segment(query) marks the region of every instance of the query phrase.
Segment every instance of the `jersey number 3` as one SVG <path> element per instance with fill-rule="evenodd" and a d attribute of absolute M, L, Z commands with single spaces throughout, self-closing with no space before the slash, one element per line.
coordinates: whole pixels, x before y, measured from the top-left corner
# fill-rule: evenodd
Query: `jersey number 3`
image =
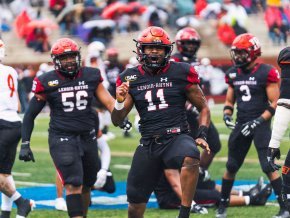
<path fill-rule="evenodd" d="M 249 89 L 248 85 L 242 85 L 240 86 L 240 90 L 243 94 L 242 97 L 242 101 L 250 101 L 251 97 L 250 88 Z"/>
<path fill-rule="evenodd" d="M 153 111 L 158 109 L 158 110 L 167 108 L 168 106 L 168 105 L 165 100 L 164 95 L 163 89 L 158 89 L 157 93 L 156 94 L 160 101 L 160 104 L 156 105 L 154 105 L 152 98 L 152 92 L 151 90 L 146 92 L 145 97 L 146 101 L 147 100 L 149 104 L 147 107 L 148 111 Z"/>
<path fill-rule="evenodd" d="M 79 110 L 83 110 L 87 108 L 86 107 L 88 103 L 86 99 L 83 99 L 87 97 L 88 97 L 88 93 L 86 91 L 82 90 L 80 91 L 75 92 L 77 93 L 71 92 L 65 92 L 61 93 L 62 101 L 63 106 L 64 106 L 63 110 L 66 112 L 72 112 L 75 107 Z M 68 100 L 73 98 L 76 98 L 75 104 L 71 99 L 70 101 Z"/>

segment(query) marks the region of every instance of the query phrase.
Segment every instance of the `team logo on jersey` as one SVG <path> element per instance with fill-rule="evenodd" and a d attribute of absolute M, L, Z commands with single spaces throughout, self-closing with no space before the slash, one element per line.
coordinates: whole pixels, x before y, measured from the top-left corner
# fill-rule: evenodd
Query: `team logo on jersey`
<path fill-rule="evenodd" d="M 167 82 L 168 80 L 168 78 L 166 77 L 162 78 L 161 76 L 160 81 L 161 82 Z"/>
<path fill-rule="evenodd" d="M 238 73 L 230 73 L 229 76 L 229 78 L 233 79 L 236 78 L 237 74 Z"/>
<path fill-rule="evenodd" d="M 130 81 L 131 82 L 137 80 L 137 75 L 129 75 L 131 76 L 126 76 L 125 79 L 126 81 Z"/>
<path fill-rule="evenodd" d="M 79 84 L 77 85 L 85 85 L 85 81 L 79 81 Z"/>
<path fill-rule="evenodd" d="M 54 81 L 49 81 L 48 84 L 48 86 L 56 86 L 60 83 L 59 82 L 58 80 L 52 80 Z"/>
<path fill-rule="evenodd" d="M 254 81 L 255 79 L 255 77 L 249 77 L 250 82 L 251 81 Z"/>

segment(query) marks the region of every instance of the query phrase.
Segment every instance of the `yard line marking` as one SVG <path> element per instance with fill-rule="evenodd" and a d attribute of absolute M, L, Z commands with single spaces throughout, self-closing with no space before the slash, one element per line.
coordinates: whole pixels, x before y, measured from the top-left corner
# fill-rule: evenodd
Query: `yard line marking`
<path fill-rule="evenodd" d="M 114 164 L 113 167 L 117 169 L 124 169 L 129 170 L 131 167 L 131 165 L 118 164 Z"/>
<path fill-rule="evenodd" d="M 30 182 L 20 181 L 15 181 L 16 184 L 19 185 L 33 186 L 42 187 L 48 187 L 55 186 L 55 184 L 45 183 Z"/>
<path fill-rule="evenodd" d="M 15 176 L 26 177 L 30 177 L 31 175 L 31 173 L 24 173 L 16 172 L 12 172 L 12 175 Z"/>

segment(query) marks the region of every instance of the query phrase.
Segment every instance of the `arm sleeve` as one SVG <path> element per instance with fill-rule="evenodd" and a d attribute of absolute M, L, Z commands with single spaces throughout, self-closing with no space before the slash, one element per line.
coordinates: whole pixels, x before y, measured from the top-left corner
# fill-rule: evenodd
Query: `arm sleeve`
<path fill-rule="evenodd" d="M 109 168 L 111 157 L 110 149 L 109 146 L 103 136 L 101 136 L 101 137 L 97 139 L 98 143 L 98 147 L 100 151 L 101 167 L 103 169 L 108 170 Z"/>
<path fill-rule="evenodd" d="M 36 117 L 41 111 L 45 105 L 46 102 L 45 101 L 37 100 L 38 99 L 34 96 L 30 101 L 27 111 L 24 116 L 23 121 L 21 133 L 22 133 L 22 142 L 26 141 L 30 141 L 30 139 L 34 126 L 34 120 Z"/>
<path fill-rule="evenodd" d="M 186 89 L 188 89 L 194 84 L 200 84 L 200 80 L 197 70 L 198 69 L 192 66 L 190 66 L 189 72 L 187 78 L 187 82 L 189 83 L 186 87 Z"/>
<path fill-rule="evenodd" d="M 278 70 L 274 68 L 272 68 L 269 72 L 267 79 L 267 84 L 274 83 L 275 83 L 279 82 L 280 78 L 280 75 Z"/>

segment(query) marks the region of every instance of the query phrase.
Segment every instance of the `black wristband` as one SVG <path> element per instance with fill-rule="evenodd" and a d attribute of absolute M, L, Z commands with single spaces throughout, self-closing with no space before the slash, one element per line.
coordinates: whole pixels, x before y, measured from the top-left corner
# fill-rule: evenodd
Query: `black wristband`
<path fill-rule="evenodd" d="M 225 107 L 224 105 L 223 111 L 228 110 L 230 110 L 233 114 L 234 108 L 232 106 L 226 105 Z"/>
<path fill-rule="evenodd" d="M 265 122 L 265 119 L 261 116 L 256 119 L 257 120 L 261 123 Z"/>
<path fill-rule="evenodd" d="M 206 142 L 207 140 L 208 127 L 203 125 L 201 125 L 198 130 L 197 133 L 196 138 L 201 138 L 205 140 Z"/>
<path fill-rule="evenodd" d="M 275 111 L 276 109 L 269 105 L 266 109 L 268 111 L 269 111 L 272 116 L 276 115 L 275 114 Z"/>

